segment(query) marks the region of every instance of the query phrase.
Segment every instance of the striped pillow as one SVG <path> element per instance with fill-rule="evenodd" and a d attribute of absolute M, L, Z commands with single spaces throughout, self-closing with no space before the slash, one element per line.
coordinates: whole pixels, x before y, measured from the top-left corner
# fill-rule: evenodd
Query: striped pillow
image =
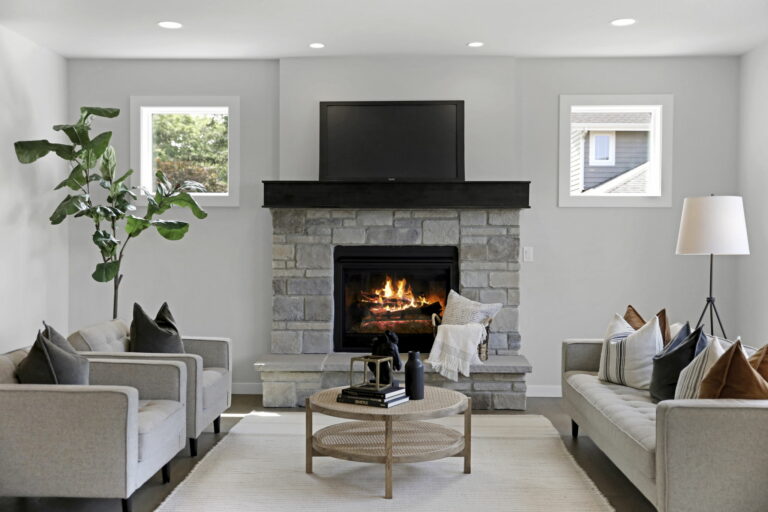
<path fill-rule="evenodd" d="M 598 377 L 601 380 L 640 389 L 649 389 L 653 368 L 653 356 L 663 348 L 663 340 L 659 325 L 659 321 L 656 316 L 636 331 L 617 313 L 609 325 L 602 349 Z"/>
<path fill-rule="evenodd" d="M 674 399 L 691 399 L 698 398 L 702 380 L 709 370 L 714 364 L 725 352 L 728 347 L 718 338 L 709 337 L 709 342 L 706 346 L 692 361 L 692 362 L 681 371 L 675 391 Z"/>

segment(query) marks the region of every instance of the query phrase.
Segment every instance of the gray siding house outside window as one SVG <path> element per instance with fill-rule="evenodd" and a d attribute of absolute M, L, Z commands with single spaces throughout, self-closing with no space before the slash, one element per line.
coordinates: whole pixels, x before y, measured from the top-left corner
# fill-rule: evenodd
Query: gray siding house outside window
<path fill-rule="evenodd" d="M 615 131 L 615 166 L 590 166 L 589 150 L 591 132 L 587 131 L 585 135 L 583 161 L 583 186 L 585 191 L 600 185 L 614 178 L 647 162 L 649 158 L 648 131 Z"/>

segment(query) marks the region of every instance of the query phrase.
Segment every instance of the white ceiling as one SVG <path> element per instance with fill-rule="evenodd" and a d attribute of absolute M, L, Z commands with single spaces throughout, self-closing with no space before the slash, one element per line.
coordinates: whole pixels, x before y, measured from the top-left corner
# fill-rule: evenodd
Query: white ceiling
<path fill-rule="evenodd" d="M 384 55 L 418 54 L 423 55 L 605 56 L 732 55 L 744 53 L 768 37 L 768 0 L 68 0 L 0 0 L 0 23 L 67 57 L 150 58 L 276 58 L 296 56 Z M 638 24 L 623 29 L 610 26 L 612 18 L 637 18 Z M 160 20 L 180 21 L 185 27 L 179 30 L 162 30 L 155 25 Z M 466 48 L 466 42 L 480 40 L 487 44 L 481 49 Z M 327 44 L 324 50 L 311 50 L 307 44 L 318 41 Z"/>

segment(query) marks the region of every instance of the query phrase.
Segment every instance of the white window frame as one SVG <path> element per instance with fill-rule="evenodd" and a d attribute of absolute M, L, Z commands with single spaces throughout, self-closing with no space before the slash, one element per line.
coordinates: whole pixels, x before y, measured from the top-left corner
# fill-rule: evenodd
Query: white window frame
<path fill-rule="evenodd" d="M 200 205 L 206 207 L 237 207 L 239 203 L 240 175 L 240 112 L 239 97 L 233 96 L 130 96 L 131 122 L 131 166 L 135 172 L 132 184 L 154 190 L 154 179 L 152 161 L 152 142 L 151 115 L 155 113 L 226 113 L 228 117 L 228 191 L 224 193 L 198 193 L 192 194 Z M 146 205 L 146 195 L 140 191 L 138 204 Z"/>
<path fill-rule="evenodd" d="M 605 131 L 589 130 L 589 137 L 590 142 L 589 153 L 589 167 L 610 166 L 615 166 L 616 146 L 616 131 Z M 595 157 L 596 147 L 596 136 L 609 136 L 609 145 L 608 152 L 609 158 L 606 160 L 600 160 Z"/>
<path fill-rule="evenodd" d="M 673 96 L 668 94 L 620 95 L 560 95 L 559 126 L 558 206 L 563 207 L 672 207 L 673 157 Z M 649 139 L 649 161 L 659 162 L 659 172 L 651 173 L 652 178 L 661 178 L 650 182 L 649 187 L 654 195 L 624 194 L 598 195 L 585 194 L 572 196 L 570 192 L 570 151 L 571 117 L 572 107 L 590 107 L 590 110 L 603 107 L 606 111 L 616 111 L 620 106 L 622 111 L 637 111 L 644 112 L 655 108 L 652 118 L 653 125 Z M 632 125 L 606 125 L 599 126 L 600 131 L 612 131 L 632 129 Z M 592 130 L 598 127 L 590 126 Z"/>

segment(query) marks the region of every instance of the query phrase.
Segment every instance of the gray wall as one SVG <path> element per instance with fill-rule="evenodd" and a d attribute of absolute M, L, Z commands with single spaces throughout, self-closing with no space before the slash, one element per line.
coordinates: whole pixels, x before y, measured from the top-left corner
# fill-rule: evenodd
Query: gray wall
<path fill-rule="evenodd" d="M 768 117 L 768 42 L 744 56 L 741 63 L 741 104 L 739 189 L 744 197 L 751 255 L 740 257 L 738 286 L 741 302 L 739 326 L 747 343 L 760 346 L 768 342 L 768 319 L 764 312 L 768 310 L 768 236 L 766 220 L 768 220 L 768 203 L 764 194 L 768 187 L 768 151 L 766 121 Z"/>
<path fill-rule="evenodd" d="M 615 166 L 589 166 L 590 133 L 586 135 L 584 143 L 584 188 L 591 188 L 599 185 L 611 179 L 648 161 L 648 132 L 642 131 L 617 131 L 615 145 Z"/>
<path fill-rule="evenodd" d="M 277 176 L 278 131 L 280 179 L 317 179 L 318 101 L 340 99 L 464 99 L 466 103 L 466 176 L 472 180 L 531 180 L 531 208 L 521 215 L 522 244 L 535 247 L 535 262 L 522 263 L 521 314 L 522 353 L 529 357 L 535 370 L 530 380 L 532 395 L 559 392 L 559 344 L 564 337 L 600 337 L 612 313 L 632 303 L 648 316 L 665 305 L 674 320 L 691 319 L 699 313 L 706 291 L 707 259 L 673 255 L 683 196 L 736 192 L 736 174 L 737 152 L 739 68 L 738 58 L 608 59 L 416 58 L 286 58 L 279 63 L 252 61 L 72 61 L 70 68 L 70 109 L 85 103 L 108 104 L 126 108 L 131 94 L 240 94 L 243 107 L 243 183 L 240 209 L 210 208 L 210 218 L 193 224 L 187 239 L 172 244 L 152 234 L 142 235 L 128 256 L 121 312 L 127 318 L 131 301 L 138 300 L 153 308 L 168 299 L 186 332 L 229 335 L 235 338 L 236 378 L 242 390 L 253 389 L 251 364 L 256 356 L 269 350 L 270 310 L 270 237 L 268 213 L 261 209 L 261 179 Z M 558 94 L 674 93 L 675 97 L 674 198 L 672 208 L 557 208 L 557 150 Z M 89 280 L 96 256 L 83 229 L 71 230 L 71 326 L 106 319 L 110 310 L 108 289 Z M 734 257 L 718 259 L 717 296 L 725 318 L 735 322 L 736 294 Z M 128 162 L 127 114 L 114 124 L 120 162 Z"/>
<path fill-rule="evenodd" d="M 0 301 L 0 353 L 32 344 L 43 319 L 64 333 L 68 328 L 68 227 L 64 225 L 52 227 L 47 219 L 64 194 L 52 190 L 67 174 L 66 164 L 51 155 L 32 165 L 19 165 L 14 153 L 13 144 L 18 139 L 57 138 L 50 126 L 66 121 L 66 62 L 61 57 L 0 26 L 0 175 Z"/>
<path fill-rule="evenodd" d="M 115 120 L 98 126 L 114 130 L 113 143 L 118 154 L 119 168 L 126 169 L 129 164 L 129 99 L 131 95 L 240 95 L 241 115 L 241 187 L 239 208 L 208 208 L 209 217 L 200 222 L 183 211 L 169 211 L 164 216 L 191 221 L 190 231 L 182 241 L 172 242 L 163 239 L 153 231 L 142 234 L 127 250 L 121 296 L 120 317 L 130 320 L 132 304 L 135 300 L 154 312 L 167 299 L 184 333 L 198 335 L 221 335 L 233 338 L 235 359 L 234 378 L 236 383 L 252 382 L 254 375 L 252 364 L 258 355 L 268 350 L 271 326 L 271 220 L 267 210 L 262 209 L 262 180 L 277 178 L 277 63 L 273 61 L 183 61 L 73 60 L 69 67 L 69 103 L 72 116 L 81 104 L 120 107 L 123 113 Z M 91 280 L 90 274 L 97 260 L 87 223 L 77 222 L 71 231 L 71 289 L 70 325 L 74 328 L 108 319 L 111 313 L 110 287 Z M 253 387 L 236 386 L 236 391 L 254 391 Z"/>

